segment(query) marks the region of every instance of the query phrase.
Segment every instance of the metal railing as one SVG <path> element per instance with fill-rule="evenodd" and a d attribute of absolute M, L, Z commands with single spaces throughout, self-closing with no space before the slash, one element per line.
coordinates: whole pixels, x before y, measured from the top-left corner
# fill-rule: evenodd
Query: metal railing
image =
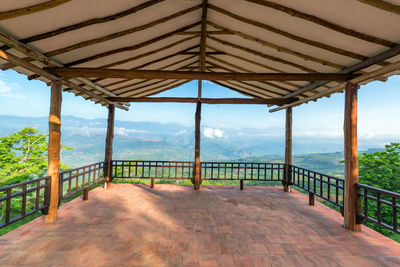
<path fill-rule="evenodd" d="M 344 179 L 342 179 L 328 175 L 291 165 L 290 168 L 290 182 L 295 185 L 304 190 L 309 192 L 310 196 L 310 204 L 313 203 L 314 195 L 334 205 L 338 206 L 343 214 L 344 187 Z"/>
<path fill-rule="evenodd" d="M 228 162 L 201 162 L 201 180 L 235 180 L 258 181 L 282 181 L 284 176 L 284 163 L 262 163 Z"/>
<path fill-rule="evenodd" d="M 112 160 L 112 178 L 129 178 L 152 179 L 192 179 L 194 162 L 178 161 L 140 161 L 118 160 Z"/>
<path fill-rule="evenodd" d="M 362 184 L 358 184 L 356 185 L 358 200 L 357 211 L 359 222 L 364 220 L 369 221 L 400 234 L 400 230 L 398 228 L 399 213 L 398 210 L 400 207 L 400 194 L 393 192 Z"/>
<path fill-rule="evenodd" d="M 59 201 L 69 197 L 94 185 L 100 183 L 104 181 L 103 171 L 106 166 L 106 162 L 99 162 L 93 164 L 61 172 L 60 171 L 59 178 Z"/>
<path fill-rule="evenodd" d="M 50 183 L 51 177 L 49 176 L 39 178 L 30 180 L 0 188 L 0 212 L 1 210 L 0 228 L 2 228 L 18 221 L 40 211 L 44 214 L 47 214 L 50 197 Z"/>

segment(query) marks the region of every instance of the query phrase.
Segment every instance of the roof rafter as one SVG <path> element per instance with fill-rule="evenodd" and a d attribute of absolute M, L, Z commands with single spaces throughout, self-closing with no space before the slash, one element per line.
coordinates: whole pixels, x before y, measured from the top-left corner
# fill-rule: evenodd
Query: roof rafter
<path fill-rule="evenodd" d="M 45 39 L 64 33 L 76 30 L 93 25 L 108 22 L 125 17 L 126 16 L 131 15 L 141 10 L 149 7 L 164 1 L 166 0 L 151 0 L 143 3 L 139 5 L 124 11 L 104 17 L 91 19 L 71 25 L 67 26 L 54 30 L 44 33 L 19 40 L 20 42 L 24 43 L 28 43 L 37 41 Z"/>
<path fill-rule="evenodd" d="M 395 14 L 400 15 L 400 6 L 384 1 L 380 0 L 358 0 L 358 1 L 363 3 L 386 11 L 391 12 Z"/>
<path fill-rule="evenodd" d="M 78 65 L 84 63 L 115 54 L 138 49 L 155 43 L 162 40 L 170 37 L 174 35 L 175 33 L 187 30 L 188 29 L 192 28 L 200 24 L 199 22 L 196 22 L 189 25 L 182 27 L 178 29 L 159 36 L 138 44 L 131 46 L 124 47 L 111 50 L 94 55 L 84 58 L 79 59 L 68 63 L 64 65 L 68 67 L 69 67 Z"/>
<path fill-rule="evenodd" d="M 316 16 L 304 13 L 280 4 L 269 1 L 263 0 L 246 0 L 246 1 L 277 10 L 285 13 L 292 16 L 305 20 L 332 30 L 349 36 L 380 45 L 384 46 L 389 47 L 396 45 L 396 43 L 363 33 L 359 32 L 355 30 L 346 28 L 328 21 L 322 19 Z"/>
<path fill-rule="evenodd" d="M 140 31 L 150 28 L 180 17 L 197 10 L 202 6 L 197 4 L 196 6 L 188 8 L 157 20 L 150 22 L 146 24 L 125 30 L 89 40 L 84 41 L 65 47 L 54 50 L 46 53 L 45 55 L 51 57 L 49 56 L 54 56 L 89 46 L 99 43 L 122 37 Z"/>
<path fill-rule="evenodd" d="M 345 66 L 335 63 L 319 58 L 304 54 L 300 52 L 289 49 L 266 41 L 260 38 L 249 35 L 242 32 L 238 31 L 218 25 L 218 24 L 208 21 L 208 24 L 216 28 L 228 31 L 246 40 L 249 40 L 257 43 L 263 46 L 264 46 L 275 49 L 279 52 L 287 53 L 288 54 L 294 56 L 299 57 L 305 60 L 306 61 L 311 61 L 327 66 L 338 69 L 343 69 L 346 67 Z"/>
<path fill-rule="evenodd" d="M 363 61 L 345 69 L 339 72 L 339 73 L 346 74 L 353 73 L 361 70 L 376 64 L 396 55 L 400 54 L 400 44 L 399 44 L 381 53 L 367 59 Z M 326 81 L 315 81 L 305 86 L 300 88 L 292 93 L 285 96 L 289 98 L 297 96 L 297 95 L 316 88 L 326 84 Z"/>
<path fill-rule="evenodd" d="M 245 23 L 280 35 L 285 37 L 296 41 L 302 43 L 328 51 L 334 53 L 342 55 L 348 57 L 360 60 L 364 60 L 368 58 L 366 56 L 336 47 L 309 39 L 298 36 L 282 30 L 276 28 L 258 21 L 252 20 L 238 15 L 216 6 L 209 4 L 209 8 L 215 11 L 225 15 L 234 19 Z"/>
<path fill-rule="evenodd" d="M 66 3 L 72 0 L 51 0 L 46 2 L 22 8 L 7 11 L 1 12 L 0 13 L 0 21 L 8 19 L 26 15 L 38 12 L 58 6 Z"/>
<path fill-rule="evenodd" d="M 227 46 L 241 50 L 257 56 L 265 59 L 273 61 L 290 66 L 309 73 L 316 72 L 315 70 L 289 61 L 284 59 L 269 55 L 262 52 L 256 51 L 233 43 L 228 41 L 222 40 L 218 38 L 210 36 L 208 36 L 208 38 L 226 46 Z"/>

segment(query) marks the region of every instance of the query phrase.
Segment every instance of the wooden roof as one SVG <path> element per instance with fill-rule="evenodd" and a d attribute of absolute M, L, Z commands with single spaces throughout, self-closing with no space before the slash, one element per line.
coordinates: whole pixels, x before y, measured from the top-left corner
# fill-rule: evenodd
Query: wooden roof
<path fill-rule="evenodd" d="M 353 81 L 361 84 L 376 80 L 385 80 L 389 75 L 397 74 L 400 66 L 400 0 L 310 0 L 306 1 L 290 0 L 274 1 L 252 0 L 205 0 L 157 0 L 146 1 L 114 0 L 2 0 L 0 7 L 0 50 L 41 67 L 93 68 L 127 70 L 152 70 L 188 72 L 199 71 L 203 72 L 228 73 L 318 73 L 361 74 L 356 78 L 348 76 Z M 136 97 L 147 97 L 174 88 L 191 80 L 180 77 L 176 78 L 102 78 L 97 77 L 65 78 L 64 89 L 104 105 L 112 102 L 108 97 Z M 254 98 L 271 99 L 299 97 L 299 100 L 289 105 L 298 105 L 343 90 L 344 81 L 328 81 L 264 80 L 216 79 L 215 83 Z M 0 69 L 13 69 L 27 75 L 32 79 L 40 79 L 48 83 L 49 77 L 36 75 L 34 70 L 7 62 L 4 55 L 0 61 Z M 118 107 L 126 109 L 126 104 L 119 103 Z M 286 106 L 273 109 L 278 110 Z"/>

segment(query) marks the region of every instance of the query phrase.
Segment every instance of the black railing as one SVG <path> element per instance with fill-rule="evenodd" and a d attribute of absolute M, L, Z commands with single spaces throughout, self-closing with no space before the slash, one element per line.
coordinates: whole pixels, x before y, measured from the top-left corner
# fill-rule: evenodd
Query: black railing
<path fill-rule="evenodd" d="M 314 195 L 334 205 L 338 206 L 343 214 L 344 185 L 344 179 L 342 179 L 324 174 L 299 167 L 291 165 L 290 168 L 290 180 L 292 184 L 297 186 L 306 191 L 310 193 L 310 205 L 313 201 Z"/>
<path fill-rule="evenodd" d="M 358 218 L 360 221 L 364 220 L 369 221 L 400 234 L 400 230 L 398 228 L 398 224 L 399 214 L 398 210 L 400 207 L 400 194 L 366 185 L 362 184 L 356 184 L 358 200 L 357 208 Z"/>
<path fill-rule="evenodd" d="M 94 164 L 93 164 L 69 170 L 60 172 L 59 177 L 59 199 L 61 200 L 69 197 L 94 185 L 99 183 L 104 182 L 103 172 L 107 162 L 99 162 Z"/>
<path fill-rule="evenodd" d="M 46 176 L 40 178 L 34 179 L 0 188 L 0 210 L 1 214 L 0 223 L 0 228 L 4 227 L 40 211 L 44 214 L 46 214 L 49 206 L 50 190 L 50 183 L 51 177 Z"/>
<path fill-rule="evenodd" d="M 284 164 L 280 163 L 253 163 L 231 162 L 201 162 L 201 180 L 235 180 L 258 181 L 282 181 L 284 174 Z"/>
<path fill-rule="evenodd" d="M 112 163 L 112 178 L 129 178 L 152 179 L 192 179 L 194 162 L 176 161 L 140 161 L 118 160 L 113 160 Z"/>

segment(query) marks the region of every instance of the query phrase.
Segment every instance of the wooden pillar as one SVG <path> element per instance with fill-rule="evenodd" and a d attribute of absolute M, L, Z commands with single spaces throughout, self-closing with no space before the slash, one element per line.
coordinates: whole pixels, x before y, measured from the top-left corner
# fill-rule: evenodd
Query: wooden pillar
<path fill-rule="evenodd" d="M 51 178 L 51 183 L 50 202 L 47 215 L 45 215 L 45 222 L 48 223 L 55 221 L 57 217 L 58 204 L 59 200 L 59 176 L 60 154 L 61 125 L 61 114 L 62 92 L 62 85 L 61 81 L 53 81 L 51 87 L 50 111 L 49 114 L 49 131 L 48 154 L 48 174 Z"/>
<path fill-rule="evenodd" d="M 344 199 L 344 227 L 354 231 L 360 231 L 361 229 L 360 224 L 357 224 L 356 218 L 357 212 L 357 197 L 355 184 L 357 184 L 359 179 L 358 166 L 358 156 L 357 133 L 357 93 L 359 88 L 358 84 L 347 83 L 345 90 L 344 134 L 344 140 L 345 176 Z"/>
<path fill-rule="evenodd" d="M 292 163 L 292 107 L 288 107 L 287 109 L 286 107 L 286 116 L 285 137 L 285 166 L 284 179 L 283 183 L 284 191 L 289 192 L 291 188 L 290 185 L 290 166 Z"/>
<path fill-rule="evenodd" d="M 200 149 L 200 142 L 201 136 L 200 136 L 201 110 L 201 103 L 199 100 L 196 105 L 195 124 L 195 155 L 194 170 L 193 179 L 194 189 L 197 189 L 196 190 L 200 188 L 201 181 L 200 174 L 201 176 Z"/>
<path fill-rule="evenodd" d="M 104 172 L 105 180 L 106 178 L 105 188 L 109 188 L 111 180 L 111 164 L 113 152 L 114 127 L 115 113 L 115 106 L 111 103 L 108 107 L 108 111 L 107 130 L 106 138 L 105 151 L 105 155 L 106 167 Z"/>

